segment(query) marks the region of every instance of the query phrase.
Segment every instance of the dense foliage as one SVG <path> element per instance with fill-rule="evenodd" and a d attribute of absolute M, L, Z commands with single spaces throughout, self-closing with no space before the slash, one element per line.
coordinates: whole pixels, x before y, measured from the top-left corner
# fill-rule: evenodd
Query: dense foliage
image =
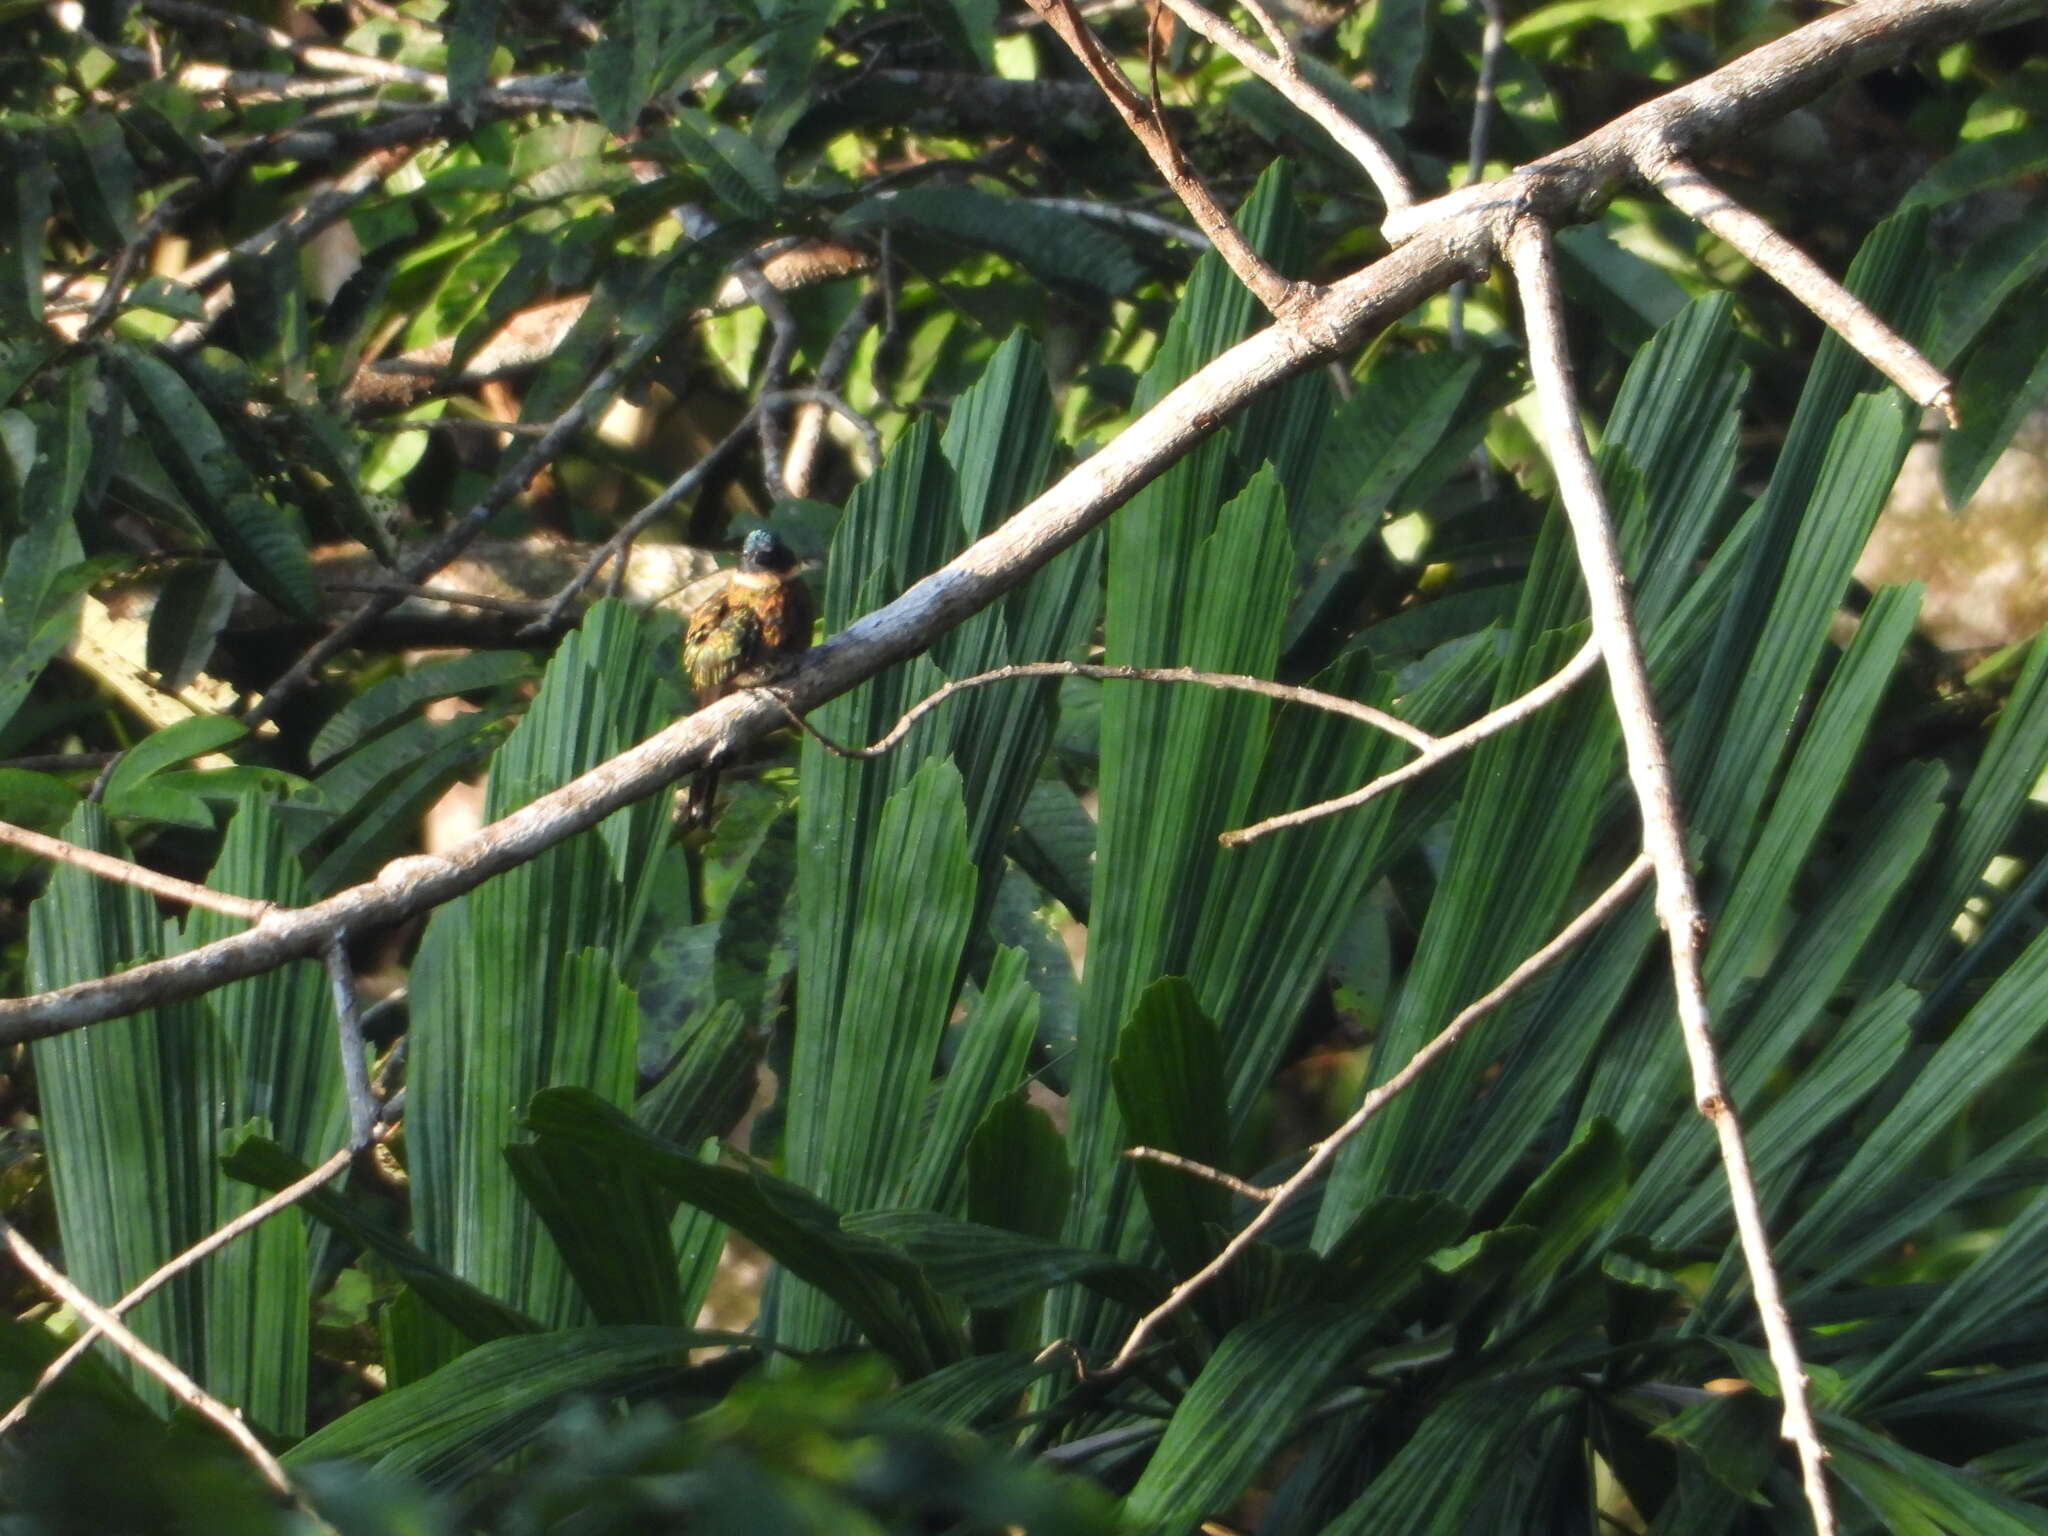
<path fill-rule="evenodd" d="M 1231 850 L 1217 834 L 1355 788 L 1409 752 L 1354 721 L 1240 694 L 1068 678 L 964 694 L 872 762 L 802 743 L 729 773 L 715 821 L 684 832 L 650 799 L 398 930 L 350 935 L 384 1122 L 378 1154 L 154 1294 L 129 1321 L 276 1447 L 318 1517 L 345 1531 L 895 1530 L 1711 1533 L 1805 1528 L 1710 1133 L 1694 1111 L 1655 917 L 1643 892 L 1371 1123 L 1321 1186 L 1115 1375 L 1099 1372 L 1132 1324 L 1252 1215 L 1246 1196 L 1123 1150 L 1144 1144 L 1265 1184 L 1630 863 L 1639 829 L 1600 683 L 1366 808 Z M 479 778 L 493 819 L 628 748 L 689 707 L 676 644 L 703 560 L 766 523 L 807 556 L 828 635 L 950 558 L 1262 320 L 1044 29 L 996 4 L 336 4 L 252 16 L 175 0 L 0 9 L 0 816 L 232 892 L 303 906 L 423 847 L 450 787 Z M 1669 210 L 1626 198 L 1564 238 L 1578 353 L 1711 919 L 1706 978 L 1851 1531 L 2048 1531 L 2047 941 L 2040 917 L 2048 641 L 1963 665 L 1915 639 L 1918 588 L 1856 589 L 1850 575 L 1916 433 L 1919 413 L 1787 300 Z M 1307 681 L 1442 732 L 1554 672 L 1586 637 L 1584 595 L 1533 439 L 1513 306 L 1485 281 L 1259 400 L 1006 599 L 810 717 L 834 741 L 870 741 L 943 681 L 1018 660 L 1094 658 Z M 1960 381 L 1965 426 L 1941 446 L 1944 485 L 1962 501 L 2048 386 L 2041 32 L 2022 28 L 1848 86 L 1717 168 Z M 312 960 L 22 1048 L 8 1061 L 5 1215 L 103 1301 L 345 1144 L 349 1112 L 328 978 Z M 304 1529 L 212 1429 L 101 1345 L 0 1444 L 6 1530 Z M 1095 24 L 1141 80 L 1148 42 L 1181 147 L 1283 272 L 1326 280 L 1379 255 L 1378 207 L 1319 129 L 1189 35 L 1111 8 Z M 1484 158 L 1522 161 L 1794 24 L 1793 6 L 1620 0 L 1512 15 Z M 1311 76 L 1438 188 L 1464 176 L 1484 11 L 1458 3 L 1290 9 Z M 0 848 L 6 996 L 104 975 L 244 926 Z M 368 589 L 424 580 L 480 598 L 398 604 L 296 685 L 247 710 Z M 11 1403 L 78 1325 L 15 1275 L 0 1380 Z M 651 498 L 661 500 L 616 594 L 558 618 L 542 601 Z M 423 559 L 452 530 L 483 535 L 451 566 Z"/>

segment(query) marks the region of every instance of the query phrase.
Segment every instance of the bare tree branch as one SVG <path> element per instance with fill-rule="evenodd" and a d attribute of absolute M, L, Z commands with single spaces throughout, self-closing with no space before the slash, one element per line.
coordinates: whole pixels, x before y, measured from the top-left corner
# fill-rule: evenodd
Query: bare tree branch
<path fill-rule="evenodd" d="M 370 1143 L 378 1118 L 379 1106 L 371 1090 L 364 1050 L 364 1031 L 344 934 L 338 934 L 325 946 L 323 957 L 335 1011 L 341 1070 L 350 1123 L 348 1151 L 359 1151 Z"/>
<path fill-rule="evenodd" d="M 84 848 L 0 820 L 0 841 L 42 858 L 72 864 L 102 878 L 136 887 L 159 897 L 251 922 L 258 921 L 277 908 L 273 903 L 217 891 L 161 873 L 123 859 Z"/>
<path fill-rule="evenodd" d="M 1323 1174 L 1341 1150 L 1384 1106 L 1412 1084 L 1436 1059 L 1451 1048 L 1473 1023 L 1506 1001 L 1543 970 L 1577 944 L 1643 883 L 1652 870 L 1648 855 L 1639 855 L 1616 881 L 1542 947 L 1523 960 L 1498 985 L 1459 1013 L 1390 1078 L 1370 1091 L 1351 1116 L 1312 1148 L 1304 1164 L 1279 1186 L 1253 1189 L 1253 1195 L 1266 1203 L 1208 1264 L 1176 1285 L 1166 1298 L 1134 1324 L 1106 1371 L 1119 1372 L 1138 1354 L 1153 1331 L 1241 1255 L 1287 1206 Z M 1203 1177 L 1230 1180 L 1216 1171 L 1195 1164 L 1189 1169 Z M 1153 1149 L 1133 1149 L 1128 1155 L 1168 1161 Z"/>
<path fill-rule="evenodd" d="M 1268 56 L 1230 23 L 1193 0 L 1163 0 L 1170 10 L 1192 29 L 1222 49 L 1316 123 L 1364 170 L 1390 211 L 1413 205 L 1415 195 L 1399 165 L 1376 138 L 1326 95 L 1303 80 L 1289 41 L 1271 16 L 1254 0 L 1240 0 L 1258 21 L 1275 51 Z"/>
<path fill-rule="evenodd" d="M 1168 132 L 1160 108 L 1140 95 L 1080 16 L 1071 0 L 1026 0 L 1080 61 L 1216 250 L 1259 302 L 1278 317 L 1312 297 L 1314 288 L 1284 278 L 1253 250 L 1224 208 L 1188 166 Z"/>
<path fill-rule="evenodd" d="M 1301 704 L 1360 721 L 1427 752 L 1440 745 L 1437 739 L 1407 722 L 1371 706 L 1333 694 L 1244 675 L 1212 673 L 1185 668 L 1165 668 L 1061 662 L 1017 663 L 946 683 L 913 706 L 881 738 L 867 747 L 849 747 L 827 738 L 785 702 L 790 719 L 835 756 L 862 760 L 880 757 L 901 743 L 919 720 L 959 693 L 1007 681 L 1055 677 L 1075 677 L 1106 681 L 1135 681 L 1199 686 L 1254 694 L 1283 702 Z M 782 702 L 779 689 L 764 690 Z"/>
<path fill-rule="evenodd" d="M 142 1302 L 166 1282 L 290 1206 L 344 1170 L 352 1159 L 350 1149 L 343 1148 L 298 1180 L 267 1197 L 160 1266 L 105 1311 L 117 1319 Z M 103 1335 L 97 1323 L 88 1323 L 71 1343 L 44 1369 L 28 1392 L 0 1419 L 0 1436 L 21 1422 L 35 1402 Z"/>
<path fill-rule="evenodd" d="M 609 403 L 615 393 L 666 337 L 658 329 L 638 336 L 616 362 L 601 371 L 537 441 L 494 480 L 481 497 L 434 544 L 408 562 L 399 577 L 403 586 L 420 585 L 454 559 L 527 484 L 560 454 L 574 436 Z M 320 640 L 275 681 L 243 719 L 252 725 L 273 717 L 286 700 L 309 684 L 324 663 L 353 643 L 381 617 L 406 599 L 401 591 L 379 591 Z"/>
<path fill-rule="evenodd" d="M 1648 160 L 1641 168 L 1645 177 L 1678 209 L 1723 239 L 1794 296 L 1917 404 L 1939 408 L 1952 426 L 1957 425 L 1953 386 L 1946 376 L 1792 242 L 1716 186 L 1679 154 L 1668 154 Z"/>
<path fill-rule="evenodd" d="M 295 1505 L 304 1508 L 282 1467 L 233 1409 L 203 1391 L 182 1369 L 131 1332 L 108 1310 L 83 1293 L 41 1255 L 4 1217 L 0 1217 L 0 1236 L 15 1259 L 34 1279 L 94 1326 L 113 1344 L 144 1370 L 161 1381 L 176 1399 L 217 1425 L 255 1467 L 276 1494 Z"/>
<path fill-rule="evenodd" d="M 1484 174 L 1488 139 L 1493 110 L 1499 57 L 1504 44 L 1504 21 L 1501 0 L 1480 0 L 1485 17 L 1468 144 L 1466 184 L 1476 184 Z M 1464 307 L 1470 284 L 1462 279 L 1448 291 L 1447 332 L 1453 348 L 1461 349 L 1465 346 Z M 1484 475 L 1487 458 L 1483 445 L 1475 450 L 1475 461 Z"/>
<path fill-rule="evenodd" d="M 1674 783 L 1627 598 L 1620 557 L 1597 472 L 1582 432 L 1565 340 L 1562 300 L 1547 227 L 1528 219 L 1513 230 L 1507 252 L 1521 295 L 1546 449 L 1557 477 L 1588 592 L 1593 630 L 1604 656 L 1643 827 L 1645 851 L 1655 867 L 1659 918 L 1668 935 L 1679 1021 L 1691 1065 L 1696 1106 L 1716 1131 L 1748 1271 L 1785 1404 L 1783 1434 L 1798 1449 L 1807 1498 L 1819 1536 L 1831 1536 L 1835 1526 L 1822 1466 L 1826 1456 L 1808 1409 L 1804 1369 L 1781 1296 L 1739 1122 L 1722 1082 L 1699 962 L 1706 923 L 1691 876 Z"/>
<path fill-rule="evenodd" d="M 1509 221 L 1528 210 L 1570 220 L 1633 175 L 1633 145 L 1650 142 L 1681 150 L 1711 144 L 1790 109 L 1840 80 L 1922 47 L 1969 35 L 2028 10 L 2032 0 L 1864 0 L 1783 37 L 1497 183 L 1462 190 L 1398 215 L 1404 244 L 1378 262 L 1320 291 L 1290 316 L 1219 355 L 1008 521 L 903 593 L 811 652 L 780 684 L 792 707 L 803 713 L 914 653 L 1018 584 L 1109 516 L 1146 482 L 1217 428 L 1229 413 L 1282 380 L 1340 355 L 1471 270 L 1489 264 Z M 451 899 L 700 767 L 712 753 L 743 750 L 784 723 L 782 702 L 749 690 L 719 701 L 437 856 L 397 860 L 371 881 L 191 952 L 30 998 L 0 1000 L 0 1043 L 42 1038 L 211 988 L 318 952 L 333 934 L 389 923 Z M 295 668 L 310 677 L 322 657 Z"/>
<path fill-rule="evenodd" d="M 1218 837 L 1224 847 L 1241 846 L 1278 831 L 1351 810 L 1430 771 L 1434 767 L 1536 713 L 1582 681 L 1598 664 L 1600 652 L 1597 640 L 1589 639 L 1557 673 L 1514 699 L 1468 725 L 1441 738 L 1422 750 L 1421 756 L 1343 796 L 1275 816 Z"/>
<path fill-rule="evenodd" d="M 699 460 L 632 515 L 549 600 L 541 614 L 519 633 L 522 639 L 535 638 L 550 633 L 560 625 L 567 609 L 609 562 L 615 559 L 622 565 L 639 534 L 686 499 L 751 432 L 756 411 L 749 410 L 732 429 Z"/>

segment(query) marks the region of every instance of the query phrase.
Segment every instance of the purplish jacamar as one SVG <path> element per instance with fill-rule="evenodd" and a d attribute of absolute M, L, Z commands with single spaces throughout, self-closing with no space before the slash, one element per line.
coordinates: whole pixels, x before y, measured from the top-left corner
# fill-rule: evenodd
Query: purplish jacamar
<path fill-rule="evenodd" d="M 741 687 L 764 682 L 810 646 L 815 609 L 810 591 L 798 573 L 799 560 L 775 533 L 761 528 L 746 535 L 739 560 L 722 589 L 697 607 L 687 621 L 681 656 L 699 709 Z M 686 805 L 684 822 L 696 826 L 709 818 L 718 770 L 706 767 L 695 778 Z"/>

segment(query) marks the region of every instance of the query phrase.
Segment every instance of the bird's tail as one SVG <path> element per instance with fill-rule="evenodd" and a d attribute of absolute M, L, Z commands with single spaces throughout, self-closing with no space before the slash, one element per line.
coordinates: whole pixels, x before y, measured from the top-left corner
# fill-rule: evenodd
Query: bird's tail
<path fill-rule="evenodd" d="M 704 767 L 692 779 L 682 807 L 681 822 L 685 830 L 709 825 L 720 773 L 716 767 Z"/>

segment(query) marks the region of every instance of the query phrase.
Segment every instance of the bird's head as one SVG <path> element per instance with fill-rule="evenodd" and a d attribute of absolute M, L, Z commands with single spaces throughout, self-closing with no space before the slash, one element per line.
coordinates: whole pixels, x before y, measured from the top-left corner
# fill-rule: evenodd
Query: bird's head
<path fill-rule="evenodd" d="M 742 570 L 752 573 L 788 574 L 796 569 L 798 562 L 794 554 L 776 533 L 767 529 L 757 529 L 747 535 L 741 548 L 740 565 Z"/>

